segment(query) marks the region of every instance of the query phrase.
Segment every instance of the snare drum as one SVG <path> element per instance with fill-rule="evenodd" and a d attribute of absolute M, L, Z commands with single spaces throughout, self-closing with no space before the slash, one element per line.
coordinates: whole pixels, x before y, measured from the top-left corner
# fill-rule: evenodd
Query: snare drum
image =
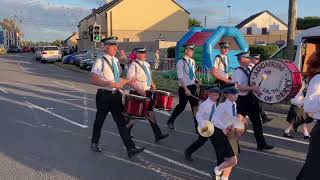
<path fill-rule="evenodd" d="M 131 118 L 140 119 L 145 119 L 147 118 L 147 114 L 148 104 L 149 103 L 147 98 L 145 97 L 130 94 L 126 94 L 125 96 L 124 113 L 127 116 Z"/>
<path fill-rule="evenodd" d="M 171 111 L 172 107 L 173 97 L 170 92 L 163 91 L 159 90 L 155 90 L 153 99 L 154 107 L 157 109 L 165 111 Z"/>
<path fill-rule="evenodd" d="M 279 103 L 289 99 L 294 98 L 301 88 L 302 86 L 302 79 L 301 74 L 295 64 L 288 60 L 265 60 L 257 64 L 252 70 L 250 77 L 250 85 L 254 85 L 259 87 L 260 91 L 258 92 L 254 92 L 254 95 L 260 100 L 266 103 L 271 104 Z"/>

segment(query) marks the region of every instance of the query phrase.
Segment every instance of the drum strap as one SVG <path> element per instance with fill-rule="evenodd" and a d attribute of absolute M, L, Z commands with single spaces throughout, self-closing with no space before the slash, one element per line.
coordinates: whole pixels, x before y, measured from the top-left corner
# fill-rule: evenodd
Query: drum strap
<path fill-rule="evenodd" d="M 195 77 L 195 75 L 193 71 L 193 70 L 192 71 L 192 73 L 190 69 L 192 69 L 191 67 L 191 66 L 185 58 L 183 56 L 182 60 L 186 63 L 184 63 L 184 70 L 185 70 L 188 75 L 189 73 L 190 80 L 194 78 L 191 77 Z M 188 73 L 185 69 L 185 64 L 187 64 L 189 69 L 189 71 Z M 191 73 L 193 74 L 190 74 Z"/>
<path fill-rule="evenodd" d="M 248 68 L 244 69 L 246 68 L 239 66 L 241 67 L 235 68 L 237 69 L 241 69 L 243 72 L 248 78 L 248 82 L 249 84 L 250 73 L 250 69 Z"/>
<path fill-rule="evenodd" d="M 218 55 L 215 57 L 220 59 L 219 64 L 219 66 L 222 62 L 224 66 L 224 71 L 226 74 L 228 69 L 225 61 L 229 61 L 228 60 L 227 58 L 222 58 L 222 56 L 220 55 Z"/>
<path fill-rule="evenodd" d="M 150 86 L 151 84 L 152 78 L 151 80 L 151 75 L 148 71 L 146 67 L 141 64 L 137 59 L 135 62 L 136 63 L 143 69 L 143 70 L 147 78 L 147 85 Z M 137 71 L 136 72 L 137 74 Z"/>
<path fill-rule="evenodd" d="M 103 55 L 103 60 L 107 63 L 109 67 L 112 71 L 113 72 L 114 72 L 114 68 L 113 67 L 110 63 L 108 59 L 104 56 Z M 118 61 L 117 64 L 120 75 L 122 70 L 123 69 L 119 68 L 120 66 L 119 62 Z M 102 64 L 102 74 L 104 71 L 104 67 L 105 69 L 103 61 Z"/>

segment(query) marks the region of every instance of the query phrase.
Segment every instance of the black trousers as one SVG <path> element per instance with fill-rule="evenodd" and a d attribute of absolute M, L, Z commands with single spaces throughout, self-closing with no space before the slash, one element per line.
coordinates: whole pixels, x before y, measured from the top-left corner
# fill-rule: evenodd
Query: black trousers
<path fill-rule="evenodd" d="M 156 139 L 160 137 L 162 134 L 162 133 L 156 121 L 154 122 L 153 123 L 149 117 L 148 119 L 149 123 L 153 131 L 154 135 Z M 149 100 L 148 110 L 146 111 L 150 112 L 153 112 L 154 110 L 153 103 L 154 105 L 153 94 L 151 91 L 146 91 L 146 96 Z M 139 92 L 133 91 L 131 89 L 130 94 L 132 94 L 140 96 Z"/>
<path fill-rule="evenodd" d="M 171 116 L 168 121 L 169 122 L 174 123 L 175 119 L 184 111 L 186 106 L 188 102 L 188 100 L 192 108 L 195 107 L 197 107 L 199 104 L 198 100 L 192 97 L 186 95 L 184 90 L 183 87 L 179 86 L 178 92 L 179 96 L 179 104 L 175 107 Z M 196 96 L 196 94 L 197 86 L 195 85 L 189 85 L 191 86 L 187 86 L 187 87 L 190 91 L 192 95 Z M 194 118 L 194 122 L 196 130 L 198 125 L 195 115 Z"/>
<path fill-rule="evenodd" d="M 260 115 L 260 107 L 258 103 L 258 102 L 257 98 L 256 100 L 253 94 L 249 93 L 248 95 L 244 96 L 239 96 L 236 102 L 237 106 L 237 110 L 238 114 L 240 114 L 245 117 L 245 116 L 249 116 L 250 120 L 252 123 L 255 139 L 256 139 L 257 147 L 263 147 L 267 144 L 263 135 L 262 123 Z"/>
<path fill-rule="evenodd" d="M 312 130 L 311 135 L 309 147 L 307 157 L 305 163 L 296 179 L 299 180 L 317 180 L 319 179 L 319 175 L 318 170 L 319 172 L 320 152 L 320 123 L 318 119 L 315 125 Z"/>
<path fill-rule="evenodd" d="M 197 140 L 193 143 L 186 149 L 186 153 L 191 155 L 192 154 L 205 144 L 208 140 L 209 138 L 211 141 L 213 145 L 213 139 L 212 137 L 208 138 L 204 137 L 200 135 L 199 135 Z"/>
<path fill-rule="evenodd" d="M 129 150 L 135 147 L 135 145 L 131 138 L 128 128 L 126 126 L 126 121 L 124 115 L 123 117 L 123 112 L 124 108 L 122 102 L 122 96 L 120 92 L 113 93 L 110 91 L 105 90 L 101 89 L 98 89 L 96 96 L 96 104 L 97 110 L 96 117 L 93 128 L 92 143 L 97 143 L 98 145 L 101 134 L 101 130 L 103 126 L 105 120 L 110 110 L 112 115 L 112 116 L 118 128 L 119 133 L 125 146 L 127 150 Z"/>

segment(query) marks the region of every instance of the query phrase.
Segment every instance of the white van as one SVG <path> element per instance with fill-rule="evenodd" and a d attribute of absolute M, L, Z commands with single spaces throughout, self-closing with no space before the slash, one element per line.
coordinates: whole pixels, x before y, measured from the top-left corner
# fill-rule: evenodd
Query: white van
<path fill-rule="evenodd" d="M 320 26 L 318 26 L 305 30 L 299 34 L 295 40 L 295 57 L 294 62 L 300 70 L 302 72 L 306 72 L 306 68 L 307 68 L 306 64 L 312 59 L 317 52 L 319 52 L 320 54 Z M 272 55 L 271 54 L 270 59 L 288 59 L 287 56 L 287 44 L 284 44 L 281 48 Z"/>

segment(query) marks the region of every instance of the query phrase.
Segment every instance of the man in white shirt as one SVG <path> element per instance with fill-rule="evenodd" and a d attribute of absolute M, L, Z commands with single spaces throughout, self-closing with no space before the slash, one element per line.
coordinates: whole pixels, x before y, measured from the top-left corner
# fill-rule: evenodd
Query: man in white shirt
<path fill-rule="evenodd" d="M 229 51 L 229 48 L 230 46 L 228 42 L 221 42 L 219 43 L 220 47 L 220 54 L 215 57 L 214 66 L 213 64 L 212 74 L 215 79 L 216 79 L 215 83 L 218 84 L 223 85 L 231 82 L 230 80 L 230 76 L 228 75 L 229 71 L 229 59 L 227 55 Z"/>
<path fill-rule="evenodd" d="M 199 109 L 196 115 L 197 121 L 199 126 L 203 132 L 208 130 L 208 127 L 205 127 L 204 123 L 209 120 L 210 121 L 212 121 L 212 117 L 217 107 L 217 101 L 219 97 L 220 91 L 219 87 L 217 86 L 211 88 L 207 90 L 208 94 L 208 98 L 202 103 L 200 104 Z M 202 146 L 204 145 L 209 138 L 203 137 L 199 134 L 198 139 L 186 149 L 184 154 L 186 160 L 193 161 L 191 157 L 192 154 Z M 213 144 L 213 140 L 211 137 L 210 139 Z"/>
<path fill-rule="evenodd" d="M 196 84 L 201 83 L 200 81 L 196 79 L 195 62 L 192 58 L 193 57 L 195 45 L 187 45 L 187 44 L 183 46 L 185 48 L 184 57 L 178 61 L 176 65 L 177 69 L 177 73 L 179 81 L 179 87 L 178 91 L 179 97 L 179 103 L 174 109 L 172 114 L 167 123 L 169 129 L 173 130 L 174 128 L 174 122 L 177 117 L 183 112 L 189 100 L 192 109 L 194 120 L 195 128 L 197 133 L 197 124 L 196 117 L 195 117 L 198 110 L 198 106 L 199 104 L 198 100 L 191 96 L 196 96 L 197 86 Z"/>
<path fill-rule="evenodd" d="M 156 86 L 152 79 L 152 73 L 150 69 L 150 65 L 146 60 L 146 48 L 138 48 L 136 49 L 137 55 L 137 57 L 135 61 L 131 63 L 131 64 L 128 70 L 127 76 L 127 80 L 133 80 L 129 85 L 134 89 L 129 93 L 132 94 L 146 97 L 151 101 L 149 101 L 147 113 L 149 122 L 154 134 L 155 138 L 155 142 L 157 142 L 169 136 L 169 134 L 163 134 L 158 126 L 154 112 L 153 104 L 154 102 L 153 96 L 153 92 L 156 88 Z"/>
<path fill-rule="evenodd" d="M 268 117 L 265 111 L 264 110 L 261 102 L 257 102 L 259 103 L 260 113 L 262 121 L 264 124 L 273 120 L 272 118 Z M 253 67 L 260 62 L 260 56 L 261 58 L 260 54 L 252 54 L 251 57 L 251 61 L 248 68 L 250 69 L 251 72 L 253 68 Z"/>
<path fill-rule="evenodd" d="M 125 79 L 120 78 L 120 66 L 116 57 L 115 59 L 115 55 L 117 51 L 117 45 L 116 38 L 112 37 L 101 40 L 104 44 L 106 54 L 102 57 L 98 57 L 91 71 L 90 82 L 94 85 L 98 86 L 99 88 L 96 95 L 96 102 L 97 110 L 95 122 L 94 122 L 92 139 L 91 150 L 95 152 L 100 152 L 102 151 L 98 144 L 101 134 L 101 130 L 106 117 L 111 110 L 112 116 L 118 127 L 119 133 L 126 148 L 128 153 L 129 158 L 137 154 L 142 152 L 145 148 L 136 148 L 135 145 L 130 136 L 129 130 L 126 126 L 126 121 L 123 115 L 124 108 L 122 102 L 122 94 L 118 91 L 127 83 Z"/>
<path fill-rule="evenodd" d="M 257 150 L 261 151 L 273 149 L 273 146 L 267 144 L 263 135 L 262 124 L 260 114 L 260 108 L 258 103 L 258 99 L 253 95 L 252 91 L 259 91 L 259 88 L 255 86 L 250 86 L 249 83 L 250 70 L 248 67 L 251 61 L 251 58 L 249 52 L 243 52 L 236 55 L 239 61 L 240 67 L 236 69 L 233 73 L 232 78 L 232 82 L 237 83 L 237 87 L 238 87 L 240 91 L 239 96 L 237 100 L 237 109 L 238 113 L 245 117 L 248 115 L 252 123 L 254 134 L 257 144 Z"/>

